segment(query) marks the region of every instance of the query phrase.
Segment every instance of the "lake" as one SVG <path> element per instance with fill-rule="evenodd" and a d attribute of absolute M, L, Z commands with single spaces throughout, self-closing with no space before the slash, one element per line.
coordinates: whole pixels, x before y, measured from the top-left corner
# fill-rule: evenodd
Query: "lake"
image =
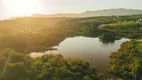
<path fill-rule="evenodd" d="M 75 59 L 84 60 L 89 62 L 91 66 L 96 68 L 101 72 L 107 72 L 109 65 L 109 59 L 110 53 L 117 51 L 120 47 L 121 44 L 127 41 L 129 41 L 129 39 L 121 38 L 123 39 L 117 40 L 116 40 L 112 43 L 104 43 L 99 40 L 99 38 L 95 38 L 79 36 L 80 37 L 71 37 L 67 38 L 63 41 L 57 46 L 53 47 L 58 49 L 56 50 L 41 52 L 33 52 L 31 53 L 32 57 L 42 56 L 42 55 L 50 53 L 57 54 L 61 54 L 66 58 L 71 58 Z"/>

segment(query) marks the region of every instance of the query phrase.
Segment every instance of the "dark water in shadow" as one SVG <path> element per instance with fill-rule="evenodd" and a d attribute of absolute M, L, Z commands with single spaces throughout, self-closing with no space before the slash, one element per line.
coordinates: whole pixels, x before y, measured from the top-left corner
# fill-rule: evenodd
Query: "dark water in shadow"
<path fill-rule="evenodd" d="M 111 43 L 107 43 L 107 44 L 100 41 L 99 38 L 95 38 L 85 37 L 79 36 L 81 37 L 75 37 L 67 38 L 63 41 L 57 46 L 54 48 L 57 48 L 57 50 L 42 52 L 37 53 L 35 52 L 31 53 L 33 57 L 40 56 L 45 54 L 52 53 L 58 54 L 58 53 L 62 54 L 65 58 L 70 58 L 84 60 L 89 62 L 92 67 L 96 67 L 99 71 L 103 72 L 107 72 L 107 71 L 109 64 L 109 57 L 110 53 L 117 51 L 120 47 L 120 45 L 124 42 L 129 41 L 129 39 L 123 39 L 125 38 L 118 40 L 114 41 L 116 42 Z"/>

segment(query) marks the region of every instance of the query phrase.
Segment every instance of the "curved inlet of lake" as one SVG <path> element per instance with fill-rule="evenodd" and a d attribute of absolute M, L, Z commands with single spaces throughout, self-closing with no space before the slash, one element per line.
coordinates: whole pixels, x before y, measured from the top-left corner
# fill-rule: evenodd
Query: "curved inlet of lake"
<path fill-rule="evenodd" d="M 56 54 L 61 54 L 66 58 L 70 58 L 82 60 L 88 61 L 90 63 L 91 67 L 95 67 L 96 68 L 101 72 L 107 72 L 109 65 L 109 57 L 111 53 L 117 51 L 120 47 L 121 44 L 127 41 L 129 41 L 129 39 L 121 38 L 123 39 L 117 40 L 116 40 L 112 43 L 104 43 L 99 40 L 99 38 L 95 38 L 79 36 L 80 37 L 73 37 L 67 38 L 63 41 L 57 46 L 53 47 L 56 48 L 57 48 L 57 50 L 41 52 L 32 52 L 31 55 L 32 57 L 36 57 L 51 53 Z"/>

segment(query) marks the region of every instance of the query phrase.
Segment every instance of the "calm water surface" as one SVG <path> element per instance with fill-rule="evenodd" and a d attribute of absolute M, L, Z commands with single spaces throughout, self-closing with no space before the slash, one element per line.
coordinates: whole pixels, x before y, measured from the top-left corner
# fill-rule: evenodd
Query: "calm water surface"
<path fill-rule="evenodd" d="M 63 41 L 58 45 L 59 46 L 54 47 L 58 49 L 53 51 L 40 52 L 36 53 L 38 52 L 33 52 L 30 54 L 34 57 L 41 56 L 45 54 L 52 53 L 56 54 L 60 53 L 61 54 L 66 58 L 70 58 L 84 60 L 89 62 L 92 67 L 95 67 L 100 70 L 99 71 L 103 72 L 107 72 L 107 71 L 109 64 L 109 59 L 110 53 L 117 51 L 120 47 L 121 44 L 127 41 L 129 41 L 129 39 L 125 39 L 125 38 L 118 40 L 114 41 L 116 42 L 111 43 L 107 43 L 107 44 L 100 41 L 99 38 L 95 38 L 85 37 L 79 36 L 81 37 L 75 37 L 67 38 Z"/>

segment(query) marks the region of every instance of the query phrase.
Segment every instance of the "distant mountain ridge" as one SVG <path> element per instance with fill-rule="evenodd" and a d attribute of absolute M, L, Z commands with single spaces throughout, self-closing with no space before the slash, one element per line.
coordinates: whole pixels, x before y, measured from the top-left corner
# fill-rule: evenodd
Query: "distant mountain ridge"
<path fill-rule="evenodd" d="M 142 10 L 138 9 L 128 9 L 120 8 L 118 9 L 108 9 L 102 10 L 88 11 L 84 12 L 80 14 L 74 14 L 76 13 L 72 14 L 74 13 L 63 14 L 65 13 L 53 14 L 46 15 L 40 14 L 35 14 L 31 16 L 38 17 L 88 17 L 103 16 L 110 16 L 115 15 L 119 16 L 126 15 L 135 15 L 142 14 Z"/>

